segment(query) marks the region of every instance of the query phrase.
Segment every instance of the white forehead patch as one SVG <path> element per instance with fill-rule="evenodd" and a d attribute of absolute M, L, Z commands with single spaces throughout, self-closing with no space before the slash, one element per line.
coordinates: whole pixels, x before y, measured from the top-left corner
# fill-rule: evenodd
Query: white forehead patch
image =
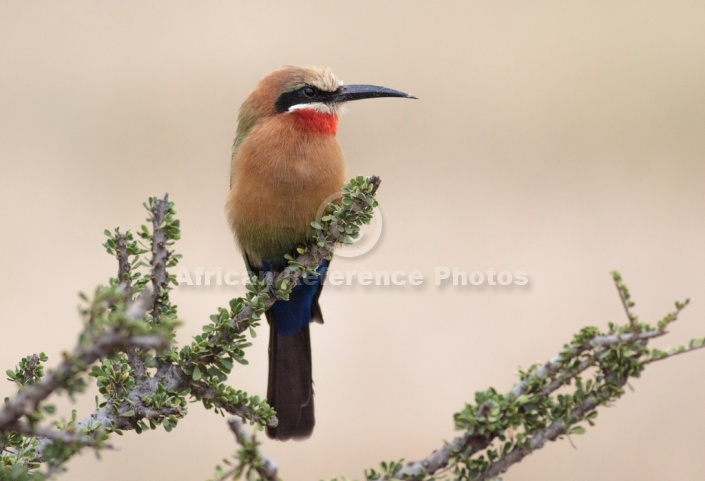
<path fill-rule="evenodd" d="M 343 81 L 338 79 L 332 71 L 328 68 L 310 67 L 316 74 L 311 78 L 309 79 L 309 83 L 322 91 L 333 92 L 343 85 Z"/>

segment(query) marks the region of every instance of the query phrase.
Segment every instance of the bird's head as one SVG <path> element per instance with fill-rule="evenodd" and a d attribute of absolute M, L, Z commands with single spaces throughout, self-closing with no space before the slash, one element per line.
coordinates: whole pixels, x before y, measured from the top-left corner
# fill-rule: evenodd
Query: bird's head
<path fill-rule="evenodd" d="M 334 133 L 337 126 L 337 116 L 341 105 L 346 102 L 360 99 L 386 97 L 417 98 L 406 93 L 388 88 L 371 85 L 346 85 L 328 68 L 286 66 L 265 76 L 243 104 L 240 111 L 238 130 L 238 138 L 242 139 L 248 130 L 261 119 L 275 116 L 292 115 L 303 121 L 303 124 L 322 133 Z"/>

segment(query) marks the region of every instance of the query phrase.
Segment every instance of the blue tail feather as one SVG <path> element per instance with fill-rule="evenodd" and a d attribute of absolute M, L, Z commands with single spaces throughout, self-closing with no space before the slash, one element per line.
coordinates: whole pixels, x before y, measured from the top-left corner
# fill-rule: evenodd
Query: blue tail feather
<path fill-rule="evenodd" d="M 311 311 L 315 295 L 319 288 L 329 264 L 328 260 L 323 260 L 317 269 L 319 276 L 309 275 L 299 280 L 290 295 L 288 301 L 277 301 L 270 309 L 270 318 L 273 322 L 273 327 L 278 334 L 285 336 L 291 335 L 308 325 L 311 321 Z M 270 264 L 264 261 L 261 270 L 266 271 L 270 270 Z"/>

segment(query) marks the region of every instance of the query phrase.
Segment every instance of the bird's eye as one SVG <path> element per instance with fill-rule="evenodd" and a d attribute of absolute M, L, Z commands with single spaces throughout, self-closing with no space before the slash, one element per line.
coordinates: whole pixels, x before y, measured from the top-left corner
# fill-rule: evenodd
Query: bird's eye
<path fill-rule="evenodd" d="M 312 98 L 315 97 L 317 93 L 317 89 L 314 89 L 316 88 L 309 86 L 307 86 L 302 89 L 302 94 L 308 98 Z"/>

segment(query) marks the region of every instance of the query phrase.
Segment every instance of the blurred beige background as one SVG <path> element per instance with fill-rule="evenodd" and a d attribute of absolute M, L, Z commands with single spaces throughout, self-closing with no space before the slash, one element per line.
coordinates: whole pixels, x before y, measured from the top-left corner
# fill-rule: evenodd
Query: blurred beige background
<path fill-rule="evenodd" d="M 79 328 L 77 291 L 90 292 L 117 269 L 101 247 L 104 228 L 136 228 L 144 221 L 143 199 L 169 191 L 183 223 L 183 267 L 243 271 L 224 218 L 230 152 L 238 107 L 262 75 L 284 64 L 328 65 L 348 83 L 373 83 L 412 92 L 419 101 L 389 99 L 352 103 L 338 128 L 351 175 L 379 174 L 384 229 L 380 242 L 365 256 L 333 261 L 338 270 L 422 271 L 427 281 L 420 287 L 340 287 L 327 289 L 322 302 L 327 324 L 312 327 L 318 425 L 312 439 L 302 443 L 263 442 L 263 450 L 278 462 L 284 480 L 316 480 L 344 473 L 356 477 L 382 459 L 419 459 L 455 435 L 451 416 L 477 391 L 492 385 L 503 391 L 513 385 L 515 368 L 551 357 L 581 326 L 625 319 L 608 271 L 619 268 L 633 292 L 641 318 L 655 320 L 667 312 L 675 299 L 694 299 L 669 337 L 658 344 L 665 347 L 705 333 L 705 89 L 705 2 L 594 2 L 581 6 L 559 2 L 398 2 L 84 2 L 0 3 L 0 226 L 2 369 L 11 368 L 23 355 L 44 350 L 53 366 L 62 349 L 72 346 Z M 508 472 L 506 480 L 703 479 L 705 351 L 651 366 L 621 401 L 600 413 L 597 426 L 585 435 L 548 446 Z M 161 431 L 115 438 L 121 451 L 75 459 L 65 480 L 128 479 L 188 480 L 209 478 L 216 463 L 235 450 L 224 419 L 196 405 L 170 436 Z M 187 343 L 213 311 L 243 289 L 223 287 L 181 287 L 173 294 L 185 322 L 177 340 Z M 527 271 L 528 287 L 433 286 L 434 270 L 445 266 L 470 271 Z M 231 375 L 232 385 L 264 395 L 266 379 L 266 332 L 263 328 L 248 356 L 252 365 Z M 80 416 L 92 410 L 92 394 L 77 403 Z M 10 395 L 13 386 L 3 383 L 0 396 Z"/>

